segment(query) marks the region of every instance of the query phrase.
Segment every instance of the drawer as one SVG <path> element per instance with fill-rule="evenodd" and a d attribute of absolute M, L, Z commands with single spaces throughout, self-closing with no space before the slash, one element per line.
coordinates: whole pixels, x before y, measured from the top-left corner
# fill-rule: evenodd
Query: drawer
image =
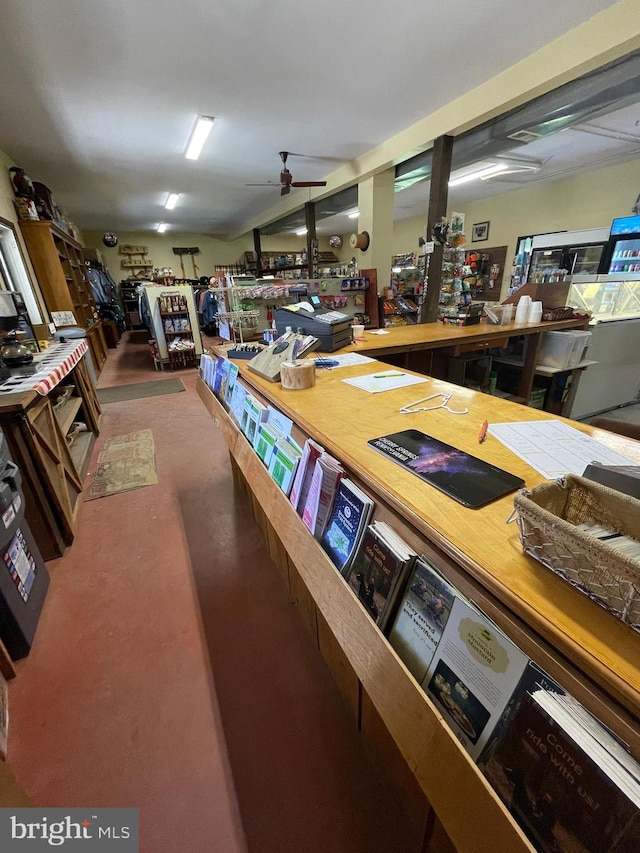
<path fill-rule="evenodd" d="M 490 340 L 465 343 L 445 348 L 442 350 L 446 355 L 455 356 L 469 352 L 475 352 L 493 348 L 499 348 L 506 347 L 508 342 L 508 337 L 502 338 L 494 338 Z"/>

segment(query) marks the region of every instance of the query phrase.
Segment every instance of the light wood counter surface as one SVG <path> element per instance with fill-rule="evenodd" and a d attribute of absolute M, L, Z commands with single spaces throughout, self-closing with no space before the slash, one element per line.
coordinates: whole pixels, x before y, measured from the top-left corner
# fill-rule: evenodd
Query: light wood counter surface
<path fill-rule="evenodd" d="M 550 419 L 556 416 L 433 379 L 422 384 L 372 395 L 340 380 L 380 370 L 380 362 L 354 367 L 317 371 L 316 387 L 300 391 L 286 391 L 250 372 L 244 362 L 238 362 L 242 378 L 333 454 L 375 494 L 380 494 L 407 522 L 450 557 L 537 634 L 623 706 L 636 721 L 640 720 L 640 635 L 522 552 L 516 524 L 505 523 L 513 508 L 513 493 L 477 510 L 467 509 L 368 447 L 367 440 L 413 427 L 524 478 L 526 488 L 536 486 L 544 478 L 490 435 L 482 445 L 478 443 L 478 428 L 485 418 L 491 423 Z M 408 415 L 399 414 L 399 408 L 421 397 L 440 391 L 452 392 L 451 406 L 470 409 L 467 415 L 454 415 L 443 409 Z M 640 463 L 640 443 L 572 421 L 559 419 L 614 448 Z"/>
<path fill-rule="evenodd" d="M 522 335 L 529 336 L 548 331 L 583 328 L 587 321 L 583 319 L 543 322 L 536 324 L 517 324 L 513 322 L 505 325 L 495 325 L 484 323 L 460 327 L 444 324 L 440 322 L 392 327 L 381 331 L 388 334 L 379 334 L 374 330 L 365 330 L 364 339 L 336 351 L 341 353 L 353 351 L 361 352 L 368 355 L 397 353 L 481 343 L 487 341 L 490 345 L 501 346 L 498 342 L 501 338 L 508 338 Z"/>

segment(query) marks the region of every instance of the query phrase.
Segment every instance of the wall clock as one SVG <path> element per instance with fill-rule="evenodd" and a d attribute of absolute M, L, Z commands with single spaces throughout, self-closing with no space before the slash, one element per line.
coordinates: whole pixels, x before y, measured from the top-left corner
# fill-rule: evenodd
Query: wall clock
<path fill-rule="evenodd" d="M 329 238 L 329 245 L 333 248 L 337 249 L 341 248 L 342 244 L 342 239 L 339 235 L 334 235 Z"/>

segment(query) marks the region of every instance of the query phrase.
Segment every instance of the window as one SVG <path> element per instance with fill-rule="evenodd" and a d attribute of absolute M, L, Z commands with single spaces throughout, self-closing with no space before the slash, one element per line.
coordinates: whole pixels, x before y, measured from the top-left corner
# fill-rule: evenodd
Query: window
<path fill-rule="evenodd" d="M 43 320 L 41 311 L 33 291 L 32 285 L 26 269 L 13 227 L 8 221 L 0 219 L 0 288 L 20 293 L 23 297 L 31 323 L 41 324 Z"/>

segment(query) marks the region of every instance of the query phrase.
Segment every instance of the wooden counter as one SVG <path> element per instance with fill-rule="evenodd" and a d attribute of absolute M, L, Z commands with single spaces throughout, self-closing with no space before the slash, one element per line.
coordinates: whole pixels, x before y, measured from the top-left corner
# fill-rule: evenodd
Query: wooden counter
<path fill-rule="evenodd" d="M 369 355 L 400 353 L 453 347 L 458 348 L 471 345 L 486 344 L 488 348 L 492 346 L 501 346 L 500 340 L 518 336 L 537 336 L 545 331 L 551 331 L 584 328 L 588 321 L 583 319 L 543 322 L 536 324 L 517 324 L 513 322 L 503 325 L 495 325 L 484 323 L 460 327 L 444 324 L 440 322 L 392 327 L 383 331 L 388 334 L 377 334 L 375 330 L 366 330 L 363 339 L 336 352 L 357 351 Z"/>
<path fill-rule="evenodd" d="M 372 396 L 340 380 L 376 370 L 377 364 L 317 372 L 316 387 L 289 393 L 251 373 L 244 362 L 238 362 L 242 382 L 293 420 L 303 435 L 312 436 L 343 463 L 351 477 L 375 500 L 375 517 L 385 519 L 414 547 L 425 553 L 462 592 L 475 600 L 519 646 L 631 745 L 634 755 L 640 759 L 640 635 L 522 552 L 516 525 L 506 523 L 513 506 L 513 494 L 475 511 L 465 508 L 366 446 L 369 439 L 408 428 L 418 429 L 522 477 L 529 488 L 542 481 L 541 476 L 492 437 L 478 445 L 479 423 L 550 419 L 549 415 L 437 380 Z M 224 434 L 239 481 L 249 492 L 277 564 L 282 551 L 289 584 L 315 628 L 319 646 L 353 706 L 370 700 L 453 842 L 462 850 L 530 850 L 505 810 L 382 635 L 372 623 L 317 542 L 308 533 L 244 437 L 203 382 L 199 381 L 199 393 Z M 453 392 L 452 407 L 469 407 L 468 415 L 453 415 L 442 409 L 410 415 L 399 414 L 400 406 L 437 391 Z M 640 443 L 572 422 L 567 423 L 640 462 Z"/>
<path fill-rule="evenodd" d="M 34 389 L 0 395 L 0 427 L 6 438 L 12 459 L 20 470 L 25 501 L 25 517 L 45 561 L 62 555 L 66 547 L 73 541 L 77 513 L 91 451 L 99 430 L 101 411 L 91 376 L 86 363 L 86 357 L 82 357 L 48 394 L 42 395 Z M 63 405 L 54 408 L 53 403 L 62 384 L 72 386 L 72 394 Z M 74 420 L 86 424 L 86 431 L 78 433 L 70 446 L 67 439 Z"/>
<path fill-rule="evenodd" d="M 526 338 L 525 352 L 519 380 L 518 397 L 521 402 L 529 401 L 536 372 L 537 356 L 542 334 L 546 331 L 554 331 L 587 328 L 588 321 L 583 319 L 542 322 L 538 324 L 518 324 L 514 322 L 503 325 L 495 325 L 484 323 L 461 327 L 446 325 L 441 322 L 392 327 L 379 334 L 374 330 L 365 331 L 365 338 L 336 352 L 342 353 L 355 351 L 432 376 L 458 382 L 457 378 L 449 372 L 449 360 L 470 353 L 481 355 L 484 350 L 506 346 L 510 339 L 522 336 Z M 576 369 L 570 397 L 565 401 L 564 410 L 568 411 L 577 390 L 581 369 Z"/>

